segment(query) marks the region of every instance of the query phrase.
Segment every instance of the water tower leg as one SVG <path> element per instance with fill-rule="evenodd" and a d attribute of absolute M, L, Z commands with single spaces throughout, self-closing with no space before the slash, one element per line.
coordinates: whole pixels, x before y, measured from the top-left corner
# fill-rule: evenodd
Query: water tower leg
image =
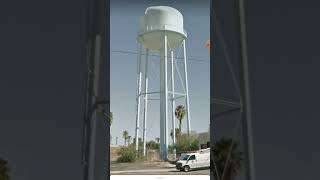
<path fill-rule="evenodd" d="M 246 29 L 245 14 L 245 0 L 239 0 L 240 33 L 241 39 L 241 57 L 240 64 L 241 68 L 240 68 L 241 88 L 241 94 L 243 99 L 243 103 L 241 115 L 243 124 L 244 142 L 244 149 L 245 169 L 246 180 L 255 180 L 255 170 L 254 161 L 253 142 L 252 121 L 250 91 L 249 77 L 249 73 L 248 69 L 249 67 L 247 47 Z"/>
<path fill-rule="evenodd" d="M 147 112 L 148 94 L 145 94 L 144 99 L 144 121 L 143 138 L 143 156 L 146 156 L 146 137 L 147 121 Z M 145 81 L 145 85 L 144 87 L 145 93 L 148 93 L 148 61 L 149 49 L 146 49 L 146 54 L 145 71 L 145 78 L 144 76 Z"/>
<path fill-rule="evenodd" d="M 168 158 L 168 144 L 169 140 L 168 123 L 168 81 L 167 83 L 168 77 L 167 75 L 168 71 L 168 49 L 167 34 L 165 37 L 165 69 L 165 160 L 169 159 Z"/>
<path fill-rule="evenodd" d="M 173 135 L 173 157 L 175 161 L 176 159 L 176 147 L 175 149 L 176 142 L 176 138 L 175 133 L 176 135 L 175 128 L 175 101 L 174 97 L 175 99 L 175 95 L 174 92 L 175 94 L 174 75 L 174 54 L 173 50 L 169 51 L 171 52 L 171 77 L 172 81 L 171 79 L 172 95 L 172 125 L 173 133 L 172 131 Z"/>
<path fill-rule="evenodd" d="M 168 131 L 167 133 L 168 126 L 167 119 L 168 98 L 167 77 L 167 36 L 165 33 L 164 38 L 164 45 L 162 49 L 160 51 L 161 56 L 160 63 L 160 151 L 161 157 L 163 160 L 167 160 L 168 142 L 168 135 L 167 137 Z"/>
<path fill-rule="evenodd" d="M 185 84 L 186 102 L 187 118 L 187 129 L 188 135 L 189 137 L 191 127 L 190 124 L 190 114 L 189 103 L 189 99 L 188 82 L 188 77 L 187 68 L 186 51 L 185 40 L 183 40 L 183 48 L 184 64 L 184 68 L 185 80 Z"/>
<path fill-rule="evenodd" d="M 136 109 L 136 128 L 135 137 L 136 143 L 135 141 L 136 148 L 136 152 L 138 152 L 138 146 L 139 128 L 140 109 L 140 102 L 141 86 L 141 79 L 142 75 L 141 70 L 141 63 L 142 49 L 142 45 L 140 45 L 139 56 L 137 66 L 137 86 L 138 84 L 137 93 L 136 102 L 137 100 Z"/>

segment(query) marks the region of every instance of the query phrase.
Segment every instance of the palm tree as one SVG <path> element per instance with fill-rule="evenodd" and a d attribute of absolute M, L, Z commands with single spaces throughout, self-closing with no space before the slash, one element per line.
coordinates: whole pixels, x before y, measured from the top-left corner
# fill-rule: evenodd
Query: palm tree
<path fill-rule="evenodd" d="M 0 180 L 10 180 L 9 173 L 10 172 L 7 161 L 4 160 L 0 158 Z"/>
<path fill-rule="evenodd" d="M 181 126 L 183 117 L 184 118 L 186 111 L 184 106 L 182 105 L 180 105 L 176 107 L 175 111 L 175 115 L 176 117 L 179 121 L 179 129 L 181 133 Z"/>
<path fill-rule="evenodd" d="M 222 138 L 214 144 L 213 155 L 215 162 L 216 167 L 213 167 L 213 170 L 215 179 L 226 180 L 233 180 L 239 172 L 242 166 L 242 161 L 243 161 L 241 152 L 237 151 L 237 143 L 235 142 L 230 138 Z M 219 175 L 220 178 L 216 178 L 218 177 L 216 176 Z M 217 173 L 216 170 L 218 171 L 218 174 Z M 231 148 L 232 145 L 232 150 Z M 226 160 L 229 159 L 228 161 Z"/>
<path fill-rule="evenodd" d="M 175 136 L 176 138 L 179 133 L 180 135 L 180 131 L 177 127 L 175 130 Z M 173 140 L 173 130 L 171 130 L 170 135 Z"/>
<path fill-rule="evenodd" d="M 124 144 L 126 147 L 126 143 L 128 136 L 128 131 L 124 130 L 126 131 L 123 131 Z"/>

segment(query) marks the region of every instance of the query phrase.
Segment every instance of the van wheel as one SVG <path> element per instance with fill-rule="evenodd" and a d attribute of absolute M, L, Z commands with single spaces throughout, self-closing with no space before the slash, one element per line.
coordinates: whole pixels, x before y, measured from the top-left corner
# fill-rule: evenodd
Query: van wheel
<path fill-rule="evenodd" d="M 188 172 L 190 169 L 190 167 L 186 165 L 187 166 L 184 166 L 183 170 L 185 171 L 183 172 Z"/>

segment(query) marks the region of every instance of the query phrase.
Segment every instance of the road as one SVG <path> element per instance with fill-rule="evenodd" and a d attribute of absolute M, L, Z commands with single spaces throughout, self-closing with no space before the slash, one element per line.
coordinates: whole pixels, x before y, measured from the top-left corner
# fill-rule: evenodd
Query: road
<path fill-rule="evenodd" d="M 111 163 L 110 165 L 111 175 L 209 175 L 210 173 L 209 169 L 196 170 L 192 170 L 188 172 L 181 172 L 175 169 L 175 166 L 171 164 L 163 162 L 162 163 L 158 162 L 159 163 L 138 162 L 135 162 L 133 163 Z"/>

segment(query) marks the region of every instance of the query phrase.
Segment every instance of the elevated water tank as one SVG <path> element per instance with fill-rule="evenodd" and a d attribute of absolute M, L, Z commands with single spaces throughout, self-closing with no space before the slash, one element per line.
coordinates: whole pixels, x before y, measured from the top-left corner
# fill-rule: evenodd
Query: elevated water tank
<path fill-rule="evenodd" d="M 140 27 L 138 35 L 138 41 L 143 44 L 145 48 L 155 50 L 159 50 L 162 46 L 163 48 L 164 33 L 167 35 L 168 43 L 170 47 L 169 48 L 173 49 L 179 46 L 183 40 L 187 38 L 187 34 L 183 27 L 183 17 L 181 13 L 177 10 L 171 7 L 165 6 L 154 6 L 152 7 L 148 7 L 145 12 L 144 16 L 140 17 Z"/>

